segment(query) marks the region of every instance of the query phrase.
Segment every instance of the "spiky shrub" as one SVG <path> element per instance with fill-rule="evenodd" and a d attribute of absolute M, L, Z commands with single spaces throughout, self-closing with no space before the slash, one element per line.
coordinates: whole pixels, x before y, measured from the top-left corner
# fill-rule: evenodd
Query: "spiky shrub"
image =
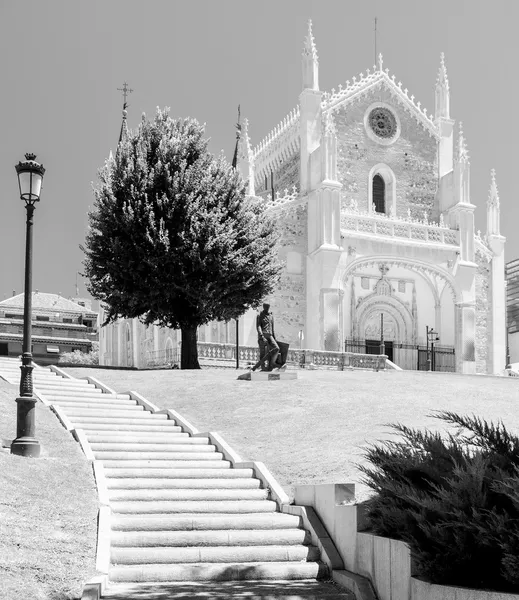
<path fill-rule="evenodd" d="M 428 431 L 422 432 L 397 423 L 389 426 L 404 438 L 398 441 L 387 441 L 370 446 L 365 453 L 370 465 L 359 465 L 365 481 L 376 493 L 368 502 L 367 522 L 374 534 L 406 541 L 410 545 L 414 574 L 434 583 L 519 593 L 519 438 L 507 431 L 501 421 L 496 425 L 474 416 L 463 416 L 447 411 L 438 411 L 434 416 L 458 428 L 454 433 L 439 434 Z"/>
<path fill-rule="evenodd" d="M 281 267 L 277 257 L 278 232 L 273 219 L 268 217 L 261 200 L 246 197 L 245 184 L 240 174 L 229 165 L 223 157 L 216 157 L 209 153 L 203 127 L 195 119 L 172 119 L 166 109 L 158 111 L 151 122 L 144 116 L 138 128 L 127 135 L 119 145 L 116 154 L 99 172 L 99 181 L 94 191 L 95 205 L 89 216 L 89 228 L 83 250 L 86 256 L 84 263 L 89 292 L 107 307 L 106 325 L 120 317 L 138 318 L 147 325 L 155 324 L 182 330 L 181 368 L 199 368 L 196 339 L 197 327 L 213 320 L 226 321 L 240 317 L 247 309 L 258 306 L 274 289 Z"/>

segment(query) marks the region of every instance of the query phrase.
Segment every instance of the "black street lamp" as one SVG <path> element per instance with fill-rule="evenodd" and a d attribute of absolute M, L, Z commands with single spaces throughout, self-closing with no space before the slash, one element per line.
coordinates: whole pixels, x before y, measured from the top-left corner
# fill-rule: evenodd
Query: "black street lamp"
<path fill-rule="evenodd" d="M 431 371 L 432 362 L 431 358 L 432 352 L 434 348 L 434 342 L 440 339 L 437 332 L 433 328 L 429 328 L 429 326 L 426 326 L 427 348 L 427 371 Z"/>
<path fill-rule="evenodd" d="M 380 316 L 381 320 L 380 329 L 381 330 L 380 343 L 380 355 L 385 355 L 385 348 L 384 335 L 383 330 L 384 332 L 384 325 L 383 314 L 382 312 Z"/>
<path fill-rule="evenodd" d="M 17 436 L 11 445 L 11 454 L 29 457 L 40 457 L 40 445 L 35 436 L 35 408 L 36 398 L 33 397 L 32 367 L 32 332 L 31 328 L 32 310 L 32 237 L 33 215 L 35 208 L 35 203 L 39 201 L 43 178 L 45 171 L 44 167 L 35 161 L 36 155 L 29 153 L 25 154 L 26 161 L 20 162 L 15 166 L 18 177 L 20 192 L 20 197 L 25 203 L 27 213 L 26 230 L 25 275 L 23 340 L 20 388 L 20 397 L 16 398 L 17 406 Z"/>

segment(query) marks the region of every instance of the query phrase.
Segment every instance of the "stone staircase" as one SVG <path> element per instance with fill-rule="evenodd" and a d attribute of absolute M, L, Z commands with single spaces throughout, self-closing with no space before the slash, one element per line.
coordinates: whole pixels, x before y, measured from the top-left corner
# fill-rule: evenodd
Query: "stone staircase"
<path fill-rule="evenodd" d="M 56 412 L 81 441 L 86 454 L 103 467 L 96 472 L 99 488 L 99 472 L 103 473 L 108 504 L 110 508 L 108 586 L 102 597 L 114 600 L 148 598 L 259 598 L 352 599 L 352 595 L 330 583 L 317 582 L 329 575 L 327 567 L 320 559 L 319 549 L 312 544 L 309 532 L 302 528 L 300 516 L 283 513 L 251 469 L 234 467 L 207 437 L 192 436 L 166 414 L 148 411 L 128 394 L 119 394 L 83 379 L 68 378 L 50 368 L 35 368 L 33 372 L 35 391 L 41 399 L 57 408 Z M 12 383 L 19 384 L 19 360 L 0 358 L 0 375 Z"/>

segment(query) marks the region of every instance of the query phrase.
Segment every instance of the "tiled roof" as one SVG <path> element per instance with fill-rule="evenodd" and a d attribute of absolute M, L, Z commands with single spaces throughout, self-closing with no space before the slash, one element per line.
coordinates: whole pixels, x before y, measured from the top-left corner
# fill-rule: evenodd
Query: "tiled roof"
<path fill-rule="evenodd" d="M 39 292 L 32 292 L 32 306 L 33 310 L 64 311 L 64 312 L 91 313 L 95 314 L 94 311 L 88 310 L 84 307 L 59 295 Z M 0 308 L 14 308 L 23 309 L 24 305 L 24 294 L 19 294 L 0 302 Z"/>

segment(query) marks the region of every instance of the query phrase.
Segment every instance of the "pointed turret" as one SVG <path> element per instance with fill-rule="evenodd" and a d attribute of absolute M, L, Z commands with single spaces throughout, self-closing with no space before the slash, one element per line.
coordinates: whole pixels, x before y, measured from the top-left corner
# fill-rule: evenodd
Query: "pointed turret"
<path fill-rule="evenodd" d="M 500 204 L 498 190 L 495 175 L 495 169 L 491 169 L 491 181 L 487 203 L 487 236 L 500 235 Z"/>
<path fill-rule="evenodd" d="M 456 145 L 455 159 L 457 163 L 461 163 L 469 165 L 470 163 L 468 149 L 465 136 L 464 135 L 462 122 L 460 120 L 459 124 L 458 137 Z"/>
<path fill-rule="evenodd" d="M 120 133 L 119 139 L 119 143 L 128 136 L 127 115 L 127 107 L 128 109 L 127 98 L 128 94 L 133 92 L 126 82 L 124 82 L 123 87 L 117 89 L 123 93 L 123 105 L 122 116 L 123 116 Z"/>
<path fill-rule="evenodd" d="M 128 135 L 127 116 L 127 103 L 125 102 L 123 106 L 122 117 L 122 121 L 119 139 L 119 144 L 124 140 L 126 139 Z"/>
<path fill-rule="evenodd" d="M 232 166 L 235 170 L 237 166 L 238 155 L 238 151 L 241 135 L 241 116 L 240 105 L 238 105 L 238 120 L 236 126 L 236 141 L 235 148 L 232 161 Z"/>
<path fill-rule="evenodd" d="M 255 196 L 254 171 L 254 159 L 248 131 L 248 120 L 244 119 L 243 125 L 241 128 L 241 135 L 237 144 L 238 154 L 237 152 L 238 166 L 243 178 L 248 184 L 247 195 L 251 196 Z"/>
<path fill-rule="evenodd" d="M 302 56 L 303 78 L 303 89 L 300 95 L 300 137 L 301 141 L 300 164 L 300 189 L 303 194 L 311 189 L 315 182 L 310 182 L 310 157 L 319 146 L 321 142 L 322 94 L 319 90 L 318 79 L 318 60 L 316 47 L 312 31 L 312 23 L 310 19 Z"/>
<path fill-rule="evenodd" d="M 321 156 L 322 160 L 322 179 L 326 181 L 337 181 L 337 139 L 335 123 L 331 111 L 326 113 L 325 114 L 323 120 L 324 132 L 322 146 L 322 152 Z"/>
<path fill-rule="evenodd" d="M 493 255 L 491 262 L 491 288 L 493 292 L 491 307 L 491 322 L 492 331 L 490 337 L 491 350 L 490 354 L 492 373 L 502 373 L 503 366 L 506 362 L 506 324 L 505 320 L 506 308 L 505 274 L 504 251 L 505 238 L 500 233 L 500 202 L 496 179 L 495 169 L 491 169 L 491 180 L 487 202 L 487 232 L 486 241 Z"/>
<path fill-rule="evenodd" d="M 444 54 L 442 51 L 440 59 L 440 65 L 436 82 L 435 93 L 435 118 L 438 119 L 442 118 L 446 119 L 450 119 L 450 95 L 448 78 L 444 58 Z"/>
<path fill-rule="evenodd" d="M 303 89 L 319 90 L 318 77 L 318 58 L 316 46 L 312 30 L 312 22 L 310 18 L 308 22 L 308 27 L 307 36 L 305 40 L 302 56 Z"/>

